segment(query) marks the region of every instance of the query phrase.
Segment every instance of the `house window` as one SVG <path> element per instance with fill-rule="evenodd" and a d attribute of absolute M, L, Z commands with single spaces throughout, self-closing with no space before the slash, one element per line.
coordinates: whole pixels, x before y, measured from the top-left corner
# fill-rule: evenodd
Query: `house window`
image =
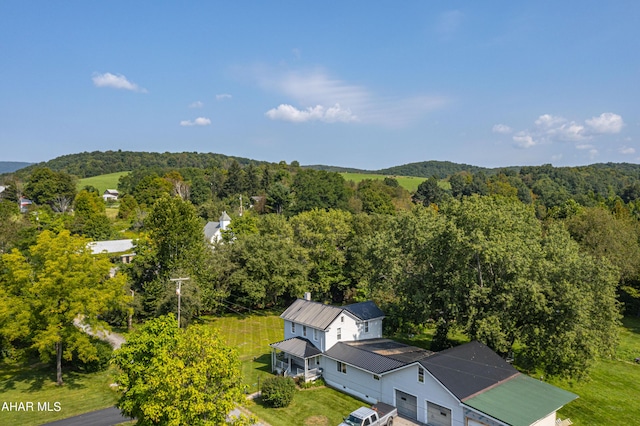
<path fill-rule="evenodd" d="M 375 375 L 374 373 L 373 378 L 374 380 L 378 380 L 378 381 L 380 380 L 380 376 L 379 375 Z"/>
<path fill-rule="evenodd" d="M 294 333 L 295 333 L 295 324 L 293 321 L 291 324 L 291 332 Z"/>
<path fill-rule="evenodd" d="M 344 316 L 341 316 L 341 322 L 344 322 Z"/>
<path fill-rule="evenodd" d="M 341 328 L 337 328 L 337 340 L 341 340 Z"/>
<path fill-rule="evenodd" d="M 306 338 L 307 334 L 307 327 L 305 326 L 303 326 L 303 336 L 305 336 Z"/>
<path fill-rule="evenodd" d="M 347 373 L 346 366 L 346 364 L 339 361 L 337 361 L 337 371 L 345 374 Z"/>
<path fill-rule="evenodd" d="M 369 332 L 369 323 L 370 322 L 366 321 L 364 323 L 364 332 L 367 333 Z"/>
<path fill-rule="evenodd" d="M 422 367 L 418 367 L 418 382 L 423 383 L 424 383 L 424 369 Z"/>
<path fill-rule="evenodd" d="M 318 331 L 317 329 L 313 329 L 313 336 L 314 340 L 318 341 L 316 340 L 318 340 Z"/>

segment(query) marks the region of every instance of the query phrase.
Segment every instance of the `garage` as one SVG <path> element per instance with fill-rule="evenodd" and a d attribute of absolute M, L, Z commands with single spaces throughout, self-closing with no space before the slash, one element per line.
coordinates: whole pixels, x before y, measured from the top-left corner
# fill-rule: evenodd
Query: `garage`
<path fill-rule="evenodd" d="M 427 401 L 427 424 L 434 426 L 452 426 L 451 415 L 451 410 L 437 404 Z"/>
<path fill-rule="evenodd" d="M 396 389 L 395 393 L 396 405 L 399 414 L 405 417 L 412 419 L 417 420 L 417 397 L 401 391 Z"/>

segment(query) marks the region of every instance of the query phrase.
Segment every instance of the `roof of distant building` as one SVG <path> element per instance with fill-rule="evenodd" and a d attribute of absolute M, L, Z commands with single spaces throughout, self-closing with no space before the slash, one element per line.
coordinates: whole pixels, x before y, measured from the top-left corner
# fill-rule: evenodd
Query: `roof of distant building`
<path fill-rule="evenodd" d="M 93 254 L 108 253 L 116 253 L 125 252 L 133 250 L 134 246 L 132 239 L 121 239 L 123 240 L 94 241 L 87 244 L 91 250 Z"/>

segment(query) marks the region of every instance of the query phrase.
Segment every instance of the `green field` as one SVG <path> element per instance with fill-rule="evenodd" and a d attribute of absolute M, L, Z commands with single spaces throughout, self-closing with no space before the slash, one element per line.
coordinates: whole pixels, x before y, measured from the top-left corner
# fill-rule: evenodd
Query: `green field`
<path fill-rule="evenodd" d="M 378 180 L 382 180 L 386 177 L 391 177 L 395 178 L 402 187 L 406 189 L 410 192 L 415 192 L 420 184 L 427 179 L 419 177 L 395 176 L 391 176 L 375 174 L 353 173 L 340 173 L 346 181 L 352 181 L 356 184 L 363 180 L 367 179 Z"/>
<path fill-rule="evenodd" d="M 120 177 L 129 173 L 130 172 L 118 172 L 114 173 L 96 176 L 88 178 L 84 178 L 79 180 L 77 185 L 77 189 L 80 190 L 87 186 L 92 186 L 98 189 L 101 195 L 107 189 L 117 189 L 118 185 L 118 181 Z"/>

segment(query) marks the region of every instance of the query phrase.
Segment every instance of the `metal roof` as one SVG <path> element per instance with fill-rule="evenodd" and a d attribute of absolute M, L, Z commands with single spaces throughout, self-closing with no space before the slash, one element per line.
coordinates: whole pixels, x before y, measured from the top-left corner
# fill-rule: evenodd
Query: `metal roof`
<path fill-rule="evenodd" d="M 124 240 L 98 241 L 89 242 L 88 246 L 91 250 L 93 254 L 108 253 L 117 253 L 131 251 L 134 247 L 132 239 L 122 239 Z"/>
<path fill-rule="evenodd" d="M 308 339 L 298 337 L 295 337 L 282 341 L 270 344 L 271 347 L 301 358 L 309 358 L 323 353 L 311 343 Z"/>
<path fill-rule="evenodd" d="M 305 325 L 322 330 L 326 330 L 333 321 L 343 312 L 342 308 L 302 299 L 297 299 L 279 316 L 285 320 Z"/>
<path fill-rule="evenodd" d="M 343 308 L 350 312 L 358 318 L 362 320 L 369 320 L 384 317 L 384 313 L 379 309 L 373 301 L 367 301 L 344 306 Z"/>
<path fill-rule="evenodd" d="M 579 396 L 572 393 L 522 374 L 518 375 L 497 386 L 466 400 L 464 404 L 512 426 L 528 426 L 556 411 Z"/>
<path fill-rule="evenodd" d="M 218 222 L 209 221 L 205 226 L 203 231 L 206 238 L 209 240 L 216 234 L 216 232 L 220 227 L 220 223 Z"/>
<path fill-rule="evenodd" d="M 344 342 L 339 342 L 323 354 L 327 357 L 357 367 L 375 374 L 381 374 L 394 369 L 407 365 L 408 363 L 404 362 L 382 355 L 367 350 L 361 347 Z"/>
<path fill-rule="evenodd" d="M 519 373 L 515 368 L 504 360 L 497 354 L 485 345 L 477 341 L 473 341 L 468 343 L 442 351 L 419 361 L 428 371 L 461 401 L 487 389 Z"/>
<path fill-rule="evenodd" d="M 357 341 L 345 342 L 350 346 L 355 347 L 387 357 L 403 363 L 410 363 L 418 361 L 434 354 L 434 352 L 388 339 L 382 338 L 376 338 Z"/>

